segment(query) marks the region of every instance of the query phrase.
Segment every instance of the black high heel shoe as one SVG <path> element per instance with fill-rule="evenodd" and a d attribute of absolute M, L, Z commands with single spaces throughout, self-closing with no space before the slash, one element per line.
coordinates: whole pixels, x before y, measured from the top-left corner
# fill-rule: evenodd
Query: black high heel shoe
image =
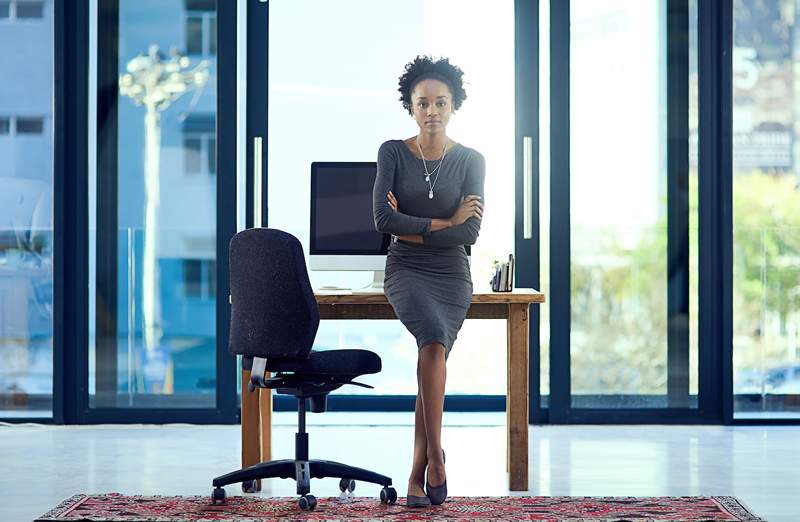
<path fill-rule="evenodd" d="M 423 496 L 417 496 L 408 494 L 406 498 L 406 505 L 411 508 L 430 507 L 432 504 L 430 499 L 427 495 Z"/>
<path fill-rule="evenodd" d="M 445 479 L 444 483 L 438 486 L 431 486 L 426 478 L 426 493 L 432 505 L 441 505 L 446 500 L 447 496 L 447 483 Z M 446 462 L 446 456 L 443 449 L 443 462 Z"/>

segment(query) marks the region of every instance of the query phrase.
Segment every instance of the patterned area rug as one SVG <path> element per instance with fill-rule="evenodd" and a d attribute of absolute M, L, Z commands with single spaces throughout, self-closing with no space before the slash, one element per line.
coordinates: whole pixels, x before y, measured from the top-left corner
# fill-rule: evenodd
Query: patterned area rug
<path fill-rule="evenodd" d="M 345 501 L 334 498 L 319 498 L 316 510 L 309 512 L 300 511 L 296 498 L 270 498 L 254 496 L 230 496 L 227 505 L 211 505 L 210 497 L 166 496 L 127 496 L 113 493 L 104 495 L 75 495 L 39 518 L 36 522 L 56 521 L 161 522 L 191 521 L 258 522 L 278 520 L 317 521 L 345 520 L 349 521 L 372 520 L 403 521 L 425 520 L 442 521 L 567 521 L 571 522 L 654 521 L 731 521 L 764 522 L 732 497 L 658 497 L 648 498 L 626 497 L 454 497 L 441 506 L 414 509 L 405 507 L 405 499 L 400 497 L 395 505 L 383 505 L 376 498 L 358 497 Z"/>

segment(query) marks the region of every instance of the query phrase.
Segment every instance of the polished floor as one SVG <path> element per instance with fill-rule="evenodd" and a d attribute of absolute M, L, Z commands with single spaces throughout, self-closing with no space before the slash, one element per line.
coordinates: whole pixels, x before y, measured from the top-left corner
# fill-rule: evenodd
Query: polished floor
<path fill-rule="evenodd" d="M 520 494 L 535 495 L 642 496 L 731 495 L 740 498 L 753 512 L 770 521 L 800 521 L 800 427 L 616 426 L 530 426 L 530 491 Z M 240 456 L 239 426 L 157 426 L 80 426 L 2 425 L 0 433 L 0 522 L 29 521 L 74 493 L 122 492 L 127 494 L 204 495 L 211 493 L 211 478 L 237 468 Z M 405 494 L 413 438 L 412 413 L 329 413 L 309 415 L 310 457 L 345 462 L 392 476 L 401 497 Z M 448 485 L 451 495 L 507 495 L 504 414 L 445 414 L 443 444 L 447 452 Z M 281 412 L 275 416 L 273 457 L 292 458 L 296 415 Z M 294 496 L 294 481 L 269 480 L 260 495 Z M 337 479 L 312 480 L 312 492 L 319 497 L 339 495 Z M 377 496 L 380 487 L 360 482 L 355 493 L 359 496 Z M 241 494 L 240 488 L 228 486 L 228 495 Z"/>

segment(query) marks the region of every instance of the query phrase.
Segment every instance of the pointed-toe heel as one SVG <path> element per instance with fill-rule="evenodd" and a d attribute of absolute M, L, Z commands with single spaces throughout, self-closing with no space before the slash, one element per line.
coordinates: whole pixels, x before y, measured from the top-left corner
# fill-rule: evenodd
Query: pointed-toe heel
<path fill-rule="evenodd" d="M 427 495 L 432 505 L 441 505 L 446 500 L 447 496 L 447 484 L 446 479 L 443 484 L 439 486 L 432 486 L 426 482 L 426 489 Z"/>
<path fill-rule="evenodd" d="M 431 505 L 431 501 L 427 496 L 423 496 L 407 495 L 407 500 L 406 505 L 411 508 L 430 507 Z"/>

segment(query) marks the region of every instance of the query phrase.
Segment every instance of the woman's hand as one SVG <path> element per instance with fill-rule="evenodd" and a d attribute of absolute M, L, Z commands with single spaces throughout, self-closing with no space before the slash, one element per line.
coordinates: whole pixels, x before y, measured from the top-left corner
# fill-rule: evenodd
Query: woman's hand
<path fill-rule="evenodd" d="M 450 219 L 441 219 L 435 218 L 431 220 L 431 232 L 435 232 L 438 230 L 442 230 L 452 227 L 455 223 Z M 412 243 L 423 243 L 422 236 L 417 234 L 409 236 L 394 236 L 398 239 Z M 397 204 L 397 198 L 393 195 L 391 190 L 386 194 L 386 198 L 389 202 L 389 206 L 396 212 L 401 212 Z M 481 214 L 483 211 L 483 206 L 481 206 Z M 471 196 L 475 198 L 479 196 Z"/>
<path fill-rule="evenodd" d="M 402 240 L 407 242 L 418 243 L 420 244 L 423 243 L 422 236 L 420 235 L 403 235 L 399 236 L 396 236 L 398 240 Z M 399 212 L 397 200 L 390 190 L 387 195 L 387 198 L 390 206 L 395 212 Z"/>
<path fill-rule="evenodd" d="M 470 218 L 475 217 L 481 221 L 482 218 L 484 207 L 482 202 L 480 201 L 481 197 L 476 195 L 468 195 L 463 197 L 457 210 L 450 219 L 453 226 L 460 225 Z"/>

